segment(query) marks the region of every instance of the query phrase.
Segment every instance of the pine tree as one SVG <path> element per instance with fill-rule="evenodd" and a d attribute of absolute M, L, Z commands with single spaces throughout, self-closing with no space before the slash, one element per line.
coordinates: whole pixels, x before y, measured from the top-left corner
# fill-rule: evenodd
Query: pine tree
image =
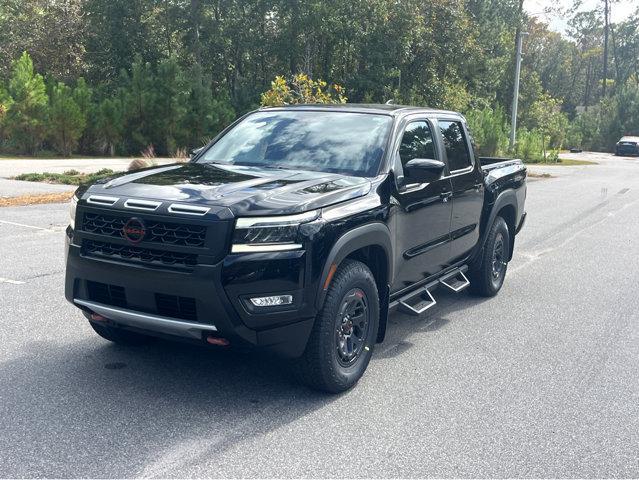
<path fill-rule="evenodd" d="M 102 150 L 107 151 L 113 157 L 117 146 L 122 143 L 124 128 L 124 112 L 123 103 L 120 98 L 115 97 L 111 99 L 107 98 L 101 102 L 97 110 L 96 121 L 96 129 L 98 133 L 98 138 L 102 145 Z"/>
<path fill-rule="evenodd" d="M 188 77 L 189 84 L 184 102 L 186 109 L 182 122 L 182 144 L 190 148 L 199 147 L 218 133 L 232 120 L 234 113 L 228 100 L 228 96 L 223 93 L 216 100 L 213 95 L 210 76 L 204 74 L 201 66 L 197 64 L 191 68 Z"/>
<path fill-rule="evenodd" d="M 156 92 L 154 108 L 157 112 L 154 116 L 154 143 L 157 153 L 171 155 L 176 151 L 176 137 L 184 108 L 181 101 L 181 94 L 183 87 L 183 75 L 175 58 L 170 58 L 163 61 L 158 65 L 156 79 L 154 86 Z"/>
<path fill-rule="evenodd" d="M 10 140 L 24 153 L 34 154 L 40 146 L 46 134 L 46 126 L 45 122 L 48 103 L 48 98 L 43 77 L 35 73 L 32 60 L 26 50 L 18 60 L 14 62 L 8 90 L 8 107 L 5 120 L 7 134 Z"/>
<path fill-rule="evenodd" d="M 144 61 L 138 56 L 132 66 L 130 77 L 124 70 L 121 74 L 121 82 L 124 86 L 123 94 L 126 117 L 125 123 L 130 152 L 139 153 L 152 143 L 154 139 L 154 127 L 157 109 L 155 108 L 156 94 L 154 86 L 155 78 L 150 63 Z"/>
<path fill-rule="evenodd" d="M 72 88 L 59 81 L 52 89 L 51 93 L 48 120 L 49 139 L 57 152 L 65 156 L 71 155 L 75 149 L 86 125 L 86 119 L 77 103 L 74 99 Z"/>
<path fill-rule="evenodd" d="M 73 98 L 78 106 L 85 123 L 85 128 L 78 142 L 79 144 L 78 148 L 80 152 L 88 153 L 91 149 L 96 137 L 95 124 L 96 110 L 96 106 L 93 100 L 93 89 L 89 87 L 84 78 L 80 77 L 77 81 L 73 93 Z"/>

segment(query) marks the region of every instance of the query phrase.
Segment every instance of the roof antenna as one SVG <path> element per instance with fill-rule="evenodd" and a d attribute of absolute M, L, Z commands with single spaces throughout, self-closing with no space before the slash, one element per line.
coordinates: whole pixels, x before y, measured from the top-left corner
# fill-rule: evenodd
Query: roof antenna
<path fill-rule="evenodd" d="M 389 100 L 385 102 L 385 105 L 392 105 L 394 104 L 393 101 L 394 103 L 393 99 L 389 99 Z"/>

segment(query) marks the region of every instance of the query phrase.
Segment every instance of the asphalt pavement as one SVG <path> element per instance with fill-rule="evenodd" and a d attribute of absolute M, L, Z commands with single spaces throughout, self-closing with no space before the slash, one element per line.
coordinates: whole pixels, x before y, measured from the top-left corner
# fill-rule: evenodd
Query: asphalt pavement
<path fill-rule="evenodd" d="M 366 375 L 353 390 L 338 396 L 321 395 L 295 383 L 282 362 L 262 357 L 161 342 L 139 349 L 112 345 L 93 334 L 83 316 L 63 299 L 64 233 L 68 215 L 66 204 L 0 208 L 0 477 L 422 477 L 639 477 L 639 160 L 594 155 L 595 166 L 533 168 L 550 172 L 553 178 L 530 181 L 527 200 L 528 222 L 518 238 L 503 290 L 492 300 L 437 292 L 438 305 L 419 318 L 393 314 L 385 343 L 378 345 Z"/>

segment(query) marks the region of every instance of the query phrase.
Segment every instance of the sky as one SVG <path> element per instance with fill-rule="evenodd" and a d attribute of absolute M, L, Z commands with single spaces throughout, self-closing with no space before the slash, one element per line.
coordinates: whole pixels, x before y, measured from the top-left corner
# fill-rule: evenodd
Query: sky
<path fill-rule="evenodd" d="M 547 14 L 542 13 L 547 8 L 552 7 L 569 8 L 573 5 L 573 0 L 524 0 L 524 9 L 530 14 L 541 14 L 537 17 L 546 21 L 552 29 L 563 33 L 566 27 L 566 22 L 561 16 L 553 13 Z M 636 11 L 639 6 L 638 0 L 620 0 L 619 2 L 611 3 L 610 10 L 612 23 L 627 19 Z M 603 0 L 583 0 L 581 10 L 592 10 L 598 7 L 602 8 Z"/>

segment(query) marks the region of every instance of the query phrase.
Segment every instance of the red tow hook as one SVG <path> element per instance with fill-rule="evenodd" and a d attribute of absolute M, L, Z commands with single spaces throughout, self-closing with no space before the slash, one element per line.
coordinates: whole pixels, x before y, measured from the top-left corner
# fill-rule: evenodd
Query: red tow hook
<path fill-rule="evenodd" d="M 206 337 L 206 342 L 212 345 L 220 346 L 225 347 L 230 345 L 230 343 L 227 339 L 214 336 L 210 335 Z"/>
<path fill-rule="evenodd" d="M 91 320 L 100 322 L 104 322 L 107 321 L 107 318 L 99 314 L 95 313 L 91 313 Z"/>

